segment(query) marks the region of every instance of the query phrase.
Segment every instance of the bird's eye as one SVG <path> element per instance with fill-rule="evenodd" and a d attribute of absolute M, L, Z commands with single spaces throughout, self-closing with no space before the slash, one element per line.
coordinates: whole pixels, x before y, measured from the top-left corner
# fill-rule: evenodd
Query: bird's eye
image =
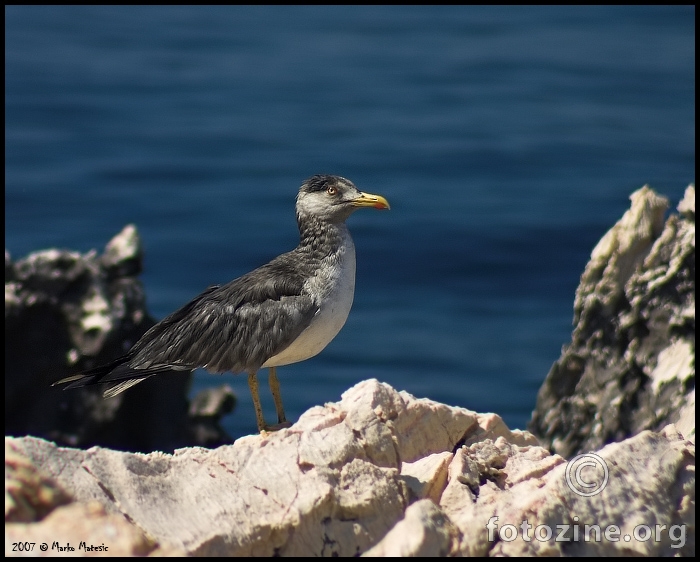
<path fill-rule="evenodd" d="M 327 193 L 332 196 L 336 195 L 338 192 L 338 191 L 337 187 L 333 186 L 329 186 L 327 189 Z"/>

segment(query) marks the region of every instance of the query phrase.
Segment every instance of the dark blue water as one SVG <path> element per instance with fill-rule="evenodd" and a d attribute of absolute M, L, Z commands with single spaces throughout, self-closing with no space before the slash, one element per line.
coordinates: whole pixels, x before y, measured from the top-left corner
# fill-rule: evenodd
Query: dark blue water
<path fill-rule="evenodd" d="M 224 283 L 297 244 L 293 202 L 301 180 L 317 172 L 350 177 L 360 189 L 385 195 L 393 207 L 387 214 L 365 209 L 350 219 L 358 256 L 356 301 L 344 330 L 317 358 L 279 370 L 287 414 L 293 419 L 313 405 L 338 400 L 343 390 L 372 376 L 419 396 L 502 416 L 510 426 L 524 427 L 535 403 L 537 390 L 570 334 L 574 291 L 594 244 L 627 209 L 629 193 L 648 182 L 676 204 L 695 172 L 695 11 L 693 7 L 30 7 L 6 6 L 5 245 L 16 259 L 41 248 L 100 249 L 128 222 L 138 225 L 146 250 L 144 281 L 151 312 L 160 319 L 213 283 Z M 216 377 L 197 374 L 195 389 L 228 381 L 241 396 L 240 406 L 225 422 L 234 437 L 256 430 L 245 377 Z M 262 398 L 270 420 L 275 412 L 266 388 Z"/>

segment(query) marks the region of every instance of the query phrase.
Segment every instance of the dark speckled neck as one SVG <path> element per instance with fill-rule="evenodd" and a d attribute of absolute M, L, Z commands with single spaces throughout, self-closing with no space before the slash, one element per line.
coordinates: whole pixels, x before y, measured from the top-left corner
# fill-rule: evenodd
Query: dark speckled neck
<path fill-rule="evenodd" d="M 300 233 L 300 238 L 299 249 L 310 253 L 316 258 L 321 259 L 335 252 L 341 246 L 348 235 L 348 231 L 347 227 L 344 223 L 336 224 L 320 220 L 314 217 L 304 217 L 304 220 L 298 220 L 298 225 Z"/>

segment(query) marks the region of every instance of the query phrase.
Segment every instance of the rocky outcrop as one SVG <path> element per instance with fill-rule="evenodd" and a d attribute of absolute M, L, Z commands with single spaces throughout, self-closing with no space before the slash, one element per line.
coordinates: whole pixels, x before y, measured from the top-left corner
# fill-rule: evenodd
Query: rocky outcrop
<path fill-rule="evenodd" d="M 6 523 L 6 535 L 18 540 L 29 535 L 36 544 L 79 539 L 66 531 L 67 522 L 89 509 L 97 516 L 81 520 L 82 532 L 114 550 L 216 556 L 505 555 L 692 555 L 694 551 L 694 445 L 681 437 L 671 425 L 662 432 L 644 432 L 622 443 L 610 444 L 598 453 L 608 473 L 605 480 L 596 471 L 572 472 L 563 458 L 546 450 L 527 432 L 509 430 L 495 414 L 481 414 L 415 397 L 370 379 L 345 392 L 340 402 L 310 409 L 290 429 L 251 436 L 213 450 L 194 448 L 178 450 L 174 455 L 125 453 L 95 447 L 86 451 L 62 448 L 37 438 L 6 438 L 6 447 L 45 476 L 37 481 L 51 481 L 75 502 L 58 506 L 37 524 Z M 122 543 L 108 528 L 119 515 L 135 527 Z M 600 487 L 596 495 L 581 496 L 581 487 L 594 482 Z"/>
<path fill-rule="evenodd" d="M 58 379 L 112 360 L 121 355 L 155 322 L 146 309 L 143 287 L 138 278 L 142 265 L 142 247 L 135 227 L 127 226 L 109 242 L 103 254 L 92 251 L 87 254 L 55 249 L 36 252 L 15 262 L 5 253 L 5 433 L 12 435 L 32 434 L 73 446 L 100 445 L 135 451 L 169 450 L 188 445 L 216 445 L 232 441 L 217 423 L 221 415 L 233 407 L 233 395 L 227 386 L 188 405 L 189 375 L 172 371 L 166 377 L 150 379 L 138 385 L 128 394 L 104 401 L 97 387 L 65 392 L 50 385 Z M 158 403 L 157 411 L 149 406 Z"/>
<path fill-rule="evenodd" d="M 676 213 L 663 220 L 669 202 L 646 186 L 631 195 L 632 206 L 622 218 L 598 243 L 581 278 L 574 305 L 574 329 L 571 342 L 564 347 L 560 358 L 553 366 L 540 390 L 529 428 L 548 448 L 566 457 L 585 451 L 594 451 L 608 443 L 619 441 L 648 429 L 658 431 L 672 422 L 684 436 L 694 442 L 695 436 L 695 188 L 688 187 Z"/>

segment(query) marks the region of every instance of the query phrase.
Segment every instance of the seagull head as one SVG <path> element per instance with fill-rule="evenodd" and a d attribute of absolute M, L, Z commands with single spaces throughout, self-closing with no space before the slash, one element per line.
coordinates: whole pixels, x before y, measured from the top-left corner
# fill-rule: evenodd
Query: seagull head
<path fill-rule="evenodd" d="M 324 222 L 337 223 L 342 223 L 356 210 L 363 207 L 369 207 L 379 209 L 390 209 L 389 203 L 384 197 L 360 191 L 350 180 L 339 176 L 329 175 L 314 175 L 306 180 L 302 185 L 297 196 L 296 211 L 298 220 L 302 220 L 307 217 L 313 217 Z"/>

